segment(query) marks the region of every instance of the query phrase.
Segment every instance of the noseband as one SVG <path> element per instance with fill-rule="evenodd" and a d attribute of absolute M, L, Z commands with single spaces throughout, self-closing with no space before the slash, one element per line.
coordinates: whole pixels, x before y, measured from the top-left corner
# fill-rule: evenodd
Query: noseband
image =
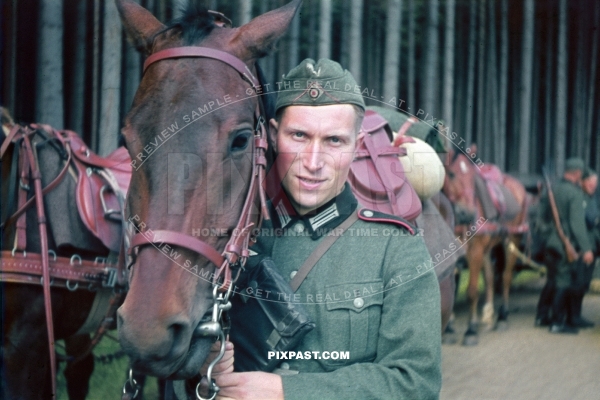
<path fill-rule="evenodd" d="M 130 266 L 134 263 L 135 256 L 147 245 L 168 244 L 185 248 L 200 254 L 215 264 L 218 269 L 213 276 L 213 309 L 211 321 L 199 325 L 194 333 L 204 336 L 218 336 L 221 340 L 221 353 L 208 367 L 207 376 L 213 399 L 219 389 L 211 378 L 212 369 L 223 355 L 225 347 L 225 336 L 221 323 L 221 312 L 228 309 L 232 304 L 228 301 L 232 286 L 232 268 L 238 268 L 244 265 L 249 254 L 248 249 L 253 224 L 251 213 L 252 206 L 258 192 L 261 203 L 261 216 L 265 219 L 269 218 L 266 203 L 266 198 L 263 186 L 267 162 L 266 151 L 268 146 L 265 123 L 261 109 L 262 102 L 258 101 L 255 111 L 256 123 L 253 146 L 252 174 L 248 192 L 237 224 L 222 253 L 207 243 L 192 236 L 184 233 L 166 230 L 153 230 L 151 239 L 149 232 L 135 234 L 131 240 L 128 253 L 131 257 Z M 144 62 L 144 73 L 151 64 L 161 60 L 186 57 L 207 58 L 220 61 L 235 69 L 245 81 L 251 85 L 257 95 L 261 93 L 259 82 L 245 63 L 231 54 L 210 48 L 190 46 L 166 49 L 153 54 Z M 196 398 L 201 399 L 197 387 Z"/>

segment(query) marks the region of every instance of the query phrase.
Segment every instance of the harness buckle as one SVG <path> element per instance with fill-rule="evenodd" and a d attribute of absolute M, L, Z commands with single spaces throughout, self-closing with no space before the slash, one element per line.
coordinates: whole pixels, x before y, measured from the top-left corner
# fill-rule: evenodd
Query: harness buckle
<path fill-rule="evenodd" d="M 255 129 L 255 131 L 259 131 L 261 126 L 265 126 L 263 125 L 267 122 L 266 121 L 262 115 L 258 115 L 257 119 L 257 123 Z"/>
<path fill-rule="evenodd" d="M 102 284 L 103 287 L 114 288 L 117 281 L 117 268 L 107 267 L 104 270 L 105 274 L 103 279 Z"/>

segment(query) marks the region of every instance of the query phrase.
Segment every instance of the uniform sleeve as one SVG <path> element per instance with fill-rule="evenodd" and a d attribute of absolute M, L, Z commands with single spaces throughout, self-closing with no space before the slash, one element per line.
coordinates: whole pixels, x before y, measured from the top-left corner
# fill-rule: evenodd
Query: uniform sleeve
<path fill-rule="evenodd" d="M 382 308 L 376 359 L 370 363 L 358 363 L 340 368 L 332 372 L 316 373 L 300 373 L 296 375 L 282 376 L 285 399 L 329 399 L 336 398 L 359 399 L 438 399 L 441 386 L 441 320 L 439 286 L 427 251 L 421 237 L 405 237 L 400 240 L 390 240 L 386 253 L 383 279 L 386 284 Z"/>
<path fill-rule="evenodd" d="M 592 249 L 589 236 L 587 230 L 585 220 L 584 198 L 582 192 L 575 195 L 573 201 L 570 202 L 569 221 L 571 231 L 576 240 L 579 250 L 583 253 Z"/>

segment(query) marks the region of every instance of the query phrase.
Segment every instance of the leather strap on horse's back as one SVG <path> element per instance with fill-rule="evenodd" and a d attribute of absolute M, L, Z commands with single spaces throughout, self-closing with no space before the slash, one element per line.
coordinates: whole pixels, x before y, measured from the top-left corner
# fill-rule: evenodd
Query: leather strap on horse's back
<path fill-rule="evenodd" d="M 36 157 L 34 154 L 30 138 L 30 132 L 26 132 L 28 133 L 23 135 L 23 143 L 29 163 L 29 165 L 36 195 L 36 205 L 40 235 L 40 241 L 42 264 L 43 288 L 49 350 L 52 385 L 52 397 L 56 398 L 56 359 L 54 333 L 52 311 L 50 285 L 51 278 L 50 273 L 48 253 L 48 241 L 45 212 L 42 191 L 41 175 Z"/>

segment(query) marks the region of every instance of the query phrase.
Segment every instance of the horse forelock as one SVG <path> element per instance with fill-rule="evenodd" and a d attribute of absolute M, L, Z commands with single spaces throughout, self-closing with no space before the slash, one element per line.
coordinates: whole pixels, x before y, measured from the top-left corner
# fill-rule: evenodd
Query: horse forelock
<path fill-rule="evenodd" d="M 207 8 L 196 1 L 191 1 L 186 7 L 181 9 L 181 16 L 168 23 L 165 29 L 158 33 L 159 34 L 169 30 L 176 30 L 180 31 L 181 37 L 184 45 L 191 45 L 196 44 L 209 35 L 216 26 L 214 16 L 210 14 Z"/>

